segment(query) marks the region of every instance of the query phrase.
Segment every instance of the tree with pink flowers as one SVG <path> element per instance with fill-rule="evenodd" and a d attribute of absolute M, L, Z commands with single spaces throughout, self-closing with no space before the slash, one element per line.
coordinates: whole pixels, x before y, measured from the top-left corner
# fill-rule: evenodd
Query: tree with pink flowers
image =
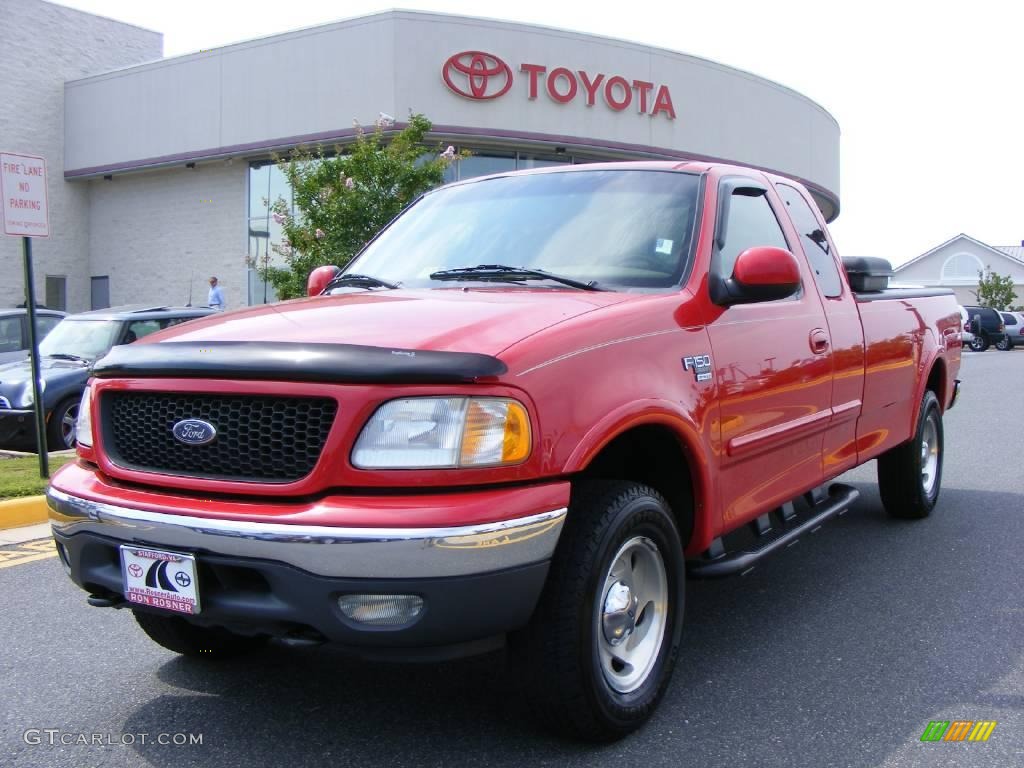
<path fill-rule="evenodd" d="M 270 246 L 283 262 L 283 267 L 269 262 L 254 264 L 262 277 L 273 285 L 282 300 L 305 295 L 307 276 L 316 267 L 331 264 L 343 267 L 385 226 L 403 209 L 423 193 L 440 184 L 450 163 L 464 155 L 451 147 L 430 147 L 425 142 L 432 125 L 424 115 L 412 114 L 405 125 L 396 131 L 393 119 L 382 113 L 370 131 L 357 123 L 355 141 L 330 153 L 322 147 L 296 149 L 286 158 L 275 158 L 292 187 L 295 212 L 283 197 L 270 202 L 273 218 L 284 230 L 281 242 Z"/>

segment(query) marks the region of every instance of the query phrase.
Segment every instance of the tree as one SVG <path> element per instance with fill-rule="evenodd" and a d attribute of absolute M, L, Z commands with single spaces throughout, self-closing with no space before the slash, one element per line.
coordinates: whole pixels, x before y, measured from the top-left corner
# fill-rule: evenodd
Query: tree
<path fill-rule="evenodd" d="M 1013 279 L 1009 276 L 1004 276 L 994 273 L 989 264 L 983 272 L 979 270 L 979 282 L 978 289 L 972 292 L 976 297 L 979 305 L 1005 311 L 1009 309 L 1017 297 L 1013 287 Z"/>
<path fill-rule="evenodd" d="M 331 264 L 344 267 L 356 253 L 404 208 L 421 194 L 442 182 L 445 168 L 460 155 L 450 146 L 444 151 L 427 147 L 424 140 L 432 125 L 424 115 L 413 114 L 404 128 L 385 144 L 383 130 L 392 126 L 394 121 L 382 114 L 369 133 L 358 124 L 355 142 L 347 147 L 335 147 L 336 154 L 327 156 L 321 147 L 311 150 L 300 146 L 287 159 L 275 158 L 291 186 L 296 211 L 293 216 L 289 202 L 281 198 L 271 202 L 271 215 L 283 230 L 283 240 L 271 247 L 284 261 L 284 267 L 271 264 L 269 254 L 257 263 L 249 261 L 274 287 L 279 298 L 286 299 L 305 295 L 308 275 L 315 267 Z"/>

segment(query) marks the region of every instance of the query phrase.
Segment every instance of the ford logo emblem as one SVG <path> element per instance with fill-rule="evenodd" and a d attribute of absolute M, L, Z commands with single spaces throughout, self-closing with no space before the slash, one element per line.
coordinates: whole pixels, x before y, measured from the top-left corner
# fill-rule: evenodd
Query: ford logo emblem
<path fill-rule="evenodd" d="M 204 445 L 213 441 L 217 435 L 217 429 L 208 422 L 196 419 L 187 419 L 178 422 L 173 426 L 172 431 L 176 440 L 187 445 Z"/>

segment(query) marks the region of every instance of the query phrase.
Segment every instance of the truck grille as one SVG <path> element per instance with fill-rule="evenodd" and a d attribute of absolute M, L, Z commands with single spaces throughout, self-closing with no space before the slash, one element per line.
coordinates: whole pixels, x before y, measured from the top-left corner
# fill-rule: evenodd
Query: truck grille
<path fill-rule="evenodd" d="M 317 463 L 337 411 L 337 402 L 329 398 L 133 392 L 104 392 L 100 398 L 104 449 L 114 463 L 127 469 L 200 478 L 269 483 L 295 482 L 310 473 Z M 199 419 L 213 425 L 217 431 L 216 439 L 206 445 L 190 445 L 177 441 L 172 431 L 175 424 L 184 419 Z"/>

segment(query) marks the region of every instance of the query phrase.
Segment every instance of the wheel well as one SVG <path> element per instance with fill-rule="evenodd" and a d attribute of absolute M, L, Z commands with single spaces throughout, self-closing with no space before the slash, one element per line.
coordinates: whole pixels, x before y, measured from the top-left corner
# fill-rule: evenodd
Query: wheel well
<path fill-rule="evenodd" d="M 940 409 L 945 410 L 944 394 L 946 390 L 946 376 L 945 365 L 941 359 L 935 362 L 929 374 L 926 384 L 926 390 L 930 390 L 934 392 L 940 404 Z"/>
<path fill-rule="evenodd" d="M 625 480 L 649 485 L 664 496 L 672 509 L 683 545 L 687 545 L 693 532 L 695 499 L 693 490 L 694 484 L 687 452 L 677 436 L 667 427 L 648 425 L 634 428 L 618 436 L 602 449 L 580 475 L 584 478 L 597 478 Z"/>

